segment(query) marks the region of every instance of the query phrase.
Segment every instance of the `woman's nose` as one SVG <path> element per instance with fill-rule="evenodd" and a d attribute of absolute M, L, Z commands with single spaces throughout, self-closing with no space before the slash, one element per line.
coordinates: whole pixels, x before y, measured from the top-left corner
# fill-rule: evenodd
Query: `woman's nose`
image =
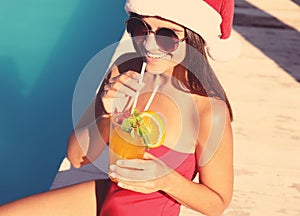
<path fill-rule="evenodd" d="M 153 33 L 149 33 L 148 37 L 147 35 L 145 42 L 144 40 L 144 46 L 147 51 L 159 50 L 159 47 L 156 42 L 155 37 Z"/>

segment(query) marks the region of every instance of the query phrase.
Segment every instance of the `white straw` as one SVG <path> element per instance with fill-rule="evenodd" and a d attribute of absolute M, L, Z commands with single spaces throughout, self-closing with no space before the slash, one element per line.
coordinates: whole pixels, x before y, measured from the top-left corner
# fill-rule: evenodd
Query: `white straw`
<path fill-rule="evenodd" d="M 144 61 L 142 65 L 141 71 L 140 75 L 139 84 L 142 84 L 142 82 L 145 70 L 146 66 L 146 62 Z"/>
<path fill-rule="evenodd" d="M 138 83 L 141 84 L 142 84 L 142 82 L 146 66 L 146 62 L 143 62 L 140 74 L 140 77 Z M 131 113 L 132 114 L 137 104 L 137 102 L 139 94 L 140 91 L 137 91 L 135 96 L 132 108 Z"/>
<path fill-rule="evenodd" d="M 149 108 L 152 102 L 157 91 L 159 87 L 159 85 L 156 85 L 147 103 L 144 109 L 144 111 L 147 111 Z"/>

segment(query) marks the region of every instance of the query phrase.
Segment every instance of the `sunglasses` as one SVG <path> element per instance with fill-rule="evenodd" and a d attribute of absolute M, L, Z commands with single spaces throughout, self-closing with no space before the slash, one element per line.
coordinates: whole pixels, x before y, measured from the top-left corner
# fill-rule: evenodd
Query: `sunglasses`
<path fill-rule="evenodd" d="M 134 40 L 138 45 L 145 41 L 147 37 L 150 33 L 154 33 L 156 43 L 160 49 L 161 50 L 165 52 L 172 52 L 176 50 L 178 48 L 179 42 L 183 42 L 187 37 L 182 38 L 184 39 L 179 39 L 178 35 L 172 30 L 168 28 L 159 28 L 155 31 L 152 31 L 150 26 L 145 22 L 141 19 L 136 17 L 131 17 L 126 21 L 126 25 L 127 31 Z"/>

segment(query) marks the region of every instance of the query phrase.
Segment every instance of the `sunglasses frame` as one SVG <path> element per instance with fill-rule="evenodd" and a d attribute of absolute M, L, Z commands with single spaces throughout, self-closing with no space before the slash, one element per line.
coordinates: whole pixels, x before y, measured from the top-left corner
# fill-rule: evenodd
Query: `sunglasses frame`
<path fill-rule="evenodd" d="M 144 20 L 138 17 L 131 17 L 126 21 L 125 22 L 126 26 L 126 30 L 132 38 L 133 37 L 138 37 L 145 36 L 145 40 L 144 38 L 145 41 L 147 36 L 148 37 L 152 32 L 154 35 L 155 41 L 161 51 L 168 53 L 175 51 L 178 47 L 178 44 L 181 42 L 185 41 L 187 38 L 187 36 L 183 37 L 185 38 L 179 39 L 179 38 L 175 31 L 171 29 L 164 27 L 156 29 L 156 31 L 150 30 L 148 26 L 150 26 Z M 167 37 L 169 36 L 158 35 L 157 32 L 162 29 L 166 29 L 172 32 L 173 32 L 176 37 L 176 41 L 172 41 L 174 42 L 174 48 L 169 50 L 167 50 L 163 47 L 160 45 L 158 44 L 161 44 L 157 42 L 157 36 L 160 37 Z M 128 30 L 128 22 L 133 19 L 135 19 L 143 23 L 147 31 L 147 34 L 138 36 L 132 36 L 132 35 Z M 186 35 L 186 32 L 185 33 Z"/>

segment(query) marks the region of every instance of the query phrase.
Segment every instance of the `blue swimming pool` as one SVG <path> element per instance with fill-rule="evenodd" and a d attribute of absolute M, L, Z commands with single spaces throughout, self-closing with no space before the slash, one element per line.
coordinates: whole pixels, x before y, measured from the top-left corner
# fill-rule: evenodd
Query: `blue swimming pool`
<path fill-rule="evenodd" d="M 71 0 L 60 1 L 56 0 L 31 1 L 1 0 L 0 15 L 1 34 L 0 41 L 0 156 L 1 167 L 0 190 L 0 204 L 35 193 L 47 190 L 50 186 L 60 163 L 65 154 L 67 137 L 72 128 L 72 97 L 77 78 L 85 65 L 95 54 L 108 45 L 119 40 L 124 29 L 123 25 L 127 16 L 123 9 L 124 1 L 103 1 L 93 0 L 89 1 Z"/>

